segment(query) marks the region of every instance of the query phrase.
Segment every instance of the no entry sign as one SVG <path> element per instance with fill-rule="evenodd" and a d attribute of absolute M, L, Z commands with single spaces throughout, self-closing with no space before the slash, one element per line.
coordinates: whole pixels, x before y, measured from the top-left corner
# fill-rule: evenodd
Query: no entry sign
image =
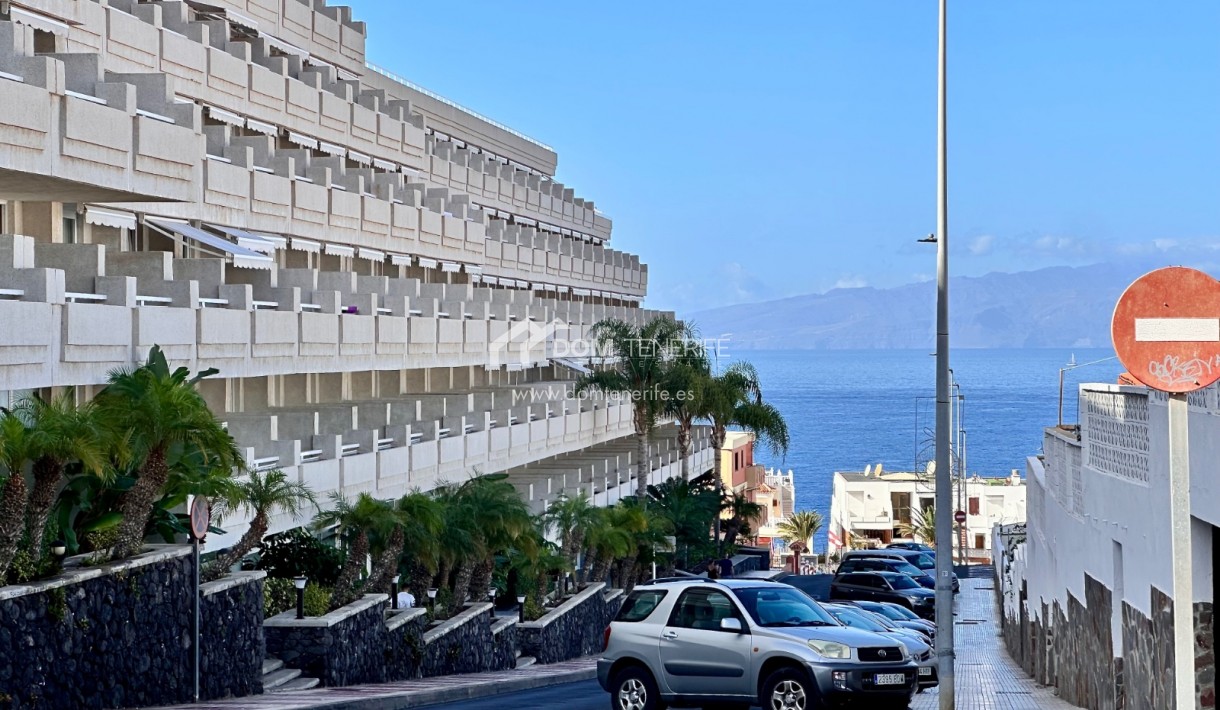
<path fill-rule="evenodd" d="M 1173 393 L 1185 393 L 1206 387 L 1220 379 L 1220 283 L 1204 272 L 1184 267 L 1167 267 L 1145 274 L 1130 285 L 1119 299 L 1112 320 L 1112 340 L 1119 359 L 1134 378 L 1150 388 Z"/>

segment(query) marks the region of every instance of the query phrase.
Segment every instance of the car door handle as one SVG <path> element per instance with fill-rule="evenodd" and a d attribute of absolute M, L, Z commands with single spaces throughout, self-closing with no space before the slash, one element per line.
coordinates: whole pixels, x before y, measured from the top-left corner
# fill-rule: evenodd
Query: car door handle
<path fill-rule="evenodd" d="M 662 638 L 669 640 L 677 639 L 678 633 L 675 631 L 666 631 L 662 633 Z"/>

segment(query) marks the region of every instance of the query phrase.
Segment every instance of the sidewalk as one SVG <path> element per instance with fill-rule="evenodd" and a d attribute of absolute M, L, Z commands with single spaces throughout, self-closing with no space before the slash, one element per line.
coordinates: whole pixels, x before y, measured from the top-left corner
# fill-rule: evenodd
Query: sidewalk
<path fill-rule="evenodd" d="M 596 678 L 596 658 L 587 658 L 548 665 L 534 665 L 523 669 L 474 674 L 445 676 L 393 683 L 351 686 L 339 688 L 323 688 L 214 701 L 197 704 L 172 706 L 156 710 L 396 710 L 436 703 L 480 698 Z"/>
<path fill-rule="evenodd" d="M 993 589 L 995 582 L 989 578 L 961 579 L 961 592 L 958 596 L 955 632 L 956 664 L 956 710 L 1077 710 L 1075 706 L 1059 699 L 1052 688 L 1038 685 L 1010 658 L 1000 637 Z M 932 690 L 919 695 L 911 706 L 912 710 L 939 710 L 938 692 Z"/>

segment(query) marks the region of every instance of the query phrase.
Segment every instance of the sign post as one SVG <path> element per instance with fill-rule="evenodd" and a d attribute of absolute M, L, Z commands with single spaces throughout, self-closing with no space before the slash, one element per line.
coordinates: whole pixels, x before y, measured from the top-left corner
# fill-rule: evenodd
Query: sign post
<path fill-rule="evenodd" d="M 200 624 L 200 543 L 206 536 L 210 522 L 210 502 L 205 498 L 196 496 L 193 500 L 190 511 L 190 523 L 193 553 L 194 582 L 192 635 L 193 639 L 193 675 L 194 683 L 193 696 L 194 702 L 198 703 L 200 698 L 200 639 L 201 635 Z"/>
<path fill-rule="evenodd" d="M 1220 378 L 1220 283 L 1205 273 L 1184 267 L 1168 267 L 1145 274 L 1129 286 L 1117 303 L 1112 322 L 1112 339 L 1119 359 L 1133 377 L 1147 387 L 1168 393 L 1169 510 L 1174 608 L 1175 707 L 1186 708 L 1195 706 L 1195 669 L 1188 412 L 1188 393 L 1209 386 Z"/>

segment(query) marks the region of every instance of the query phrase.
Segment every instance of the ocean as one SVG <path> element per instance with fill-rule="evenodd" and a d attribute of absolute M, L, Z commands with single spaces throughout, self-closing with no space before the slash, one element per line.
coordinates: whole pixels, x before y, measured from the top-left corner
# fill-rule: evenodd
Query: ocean
<path fill-rule="evenodd" d="M 720 366 L 739 359 L 751 362 L 759 372 L 764 399 L 780 409 L 787 421 L 791 442 L 786 457 L 775 456 L 765 446 L 756 449 L 755 463 L 794 471 L 798 509 L 814 509 L 828 519 L 834 471 L 861 471 L 868 465 L 882 464 L 886 471 L 909 471 L 934 458 L 935 400 L 935 358 L 926 350 L 822 351 L 737 351 L 722 355 Z M 1107 349 L 1013 349 L 1009 350 L 958 350 L 951 352 L 951 365 L 963 399 L 961 425 L 966 431 L 965 464 L 969 474 L 987 477 L 1008 476 L 1013 468 L 1025 475 L 1025 458 L 1041 452 L 1043 428 L 1056 425 L 1059 370 L 1073 359 L 1079 366 L 1115 355 Z M 1065 372 L 1063 421 L 1077 422 L 1076 384 L 1083 382 L 1114 382 L 1123 369 L 1115 358 Z M 824 550 L 825 529 L 816 544 Z"/>

